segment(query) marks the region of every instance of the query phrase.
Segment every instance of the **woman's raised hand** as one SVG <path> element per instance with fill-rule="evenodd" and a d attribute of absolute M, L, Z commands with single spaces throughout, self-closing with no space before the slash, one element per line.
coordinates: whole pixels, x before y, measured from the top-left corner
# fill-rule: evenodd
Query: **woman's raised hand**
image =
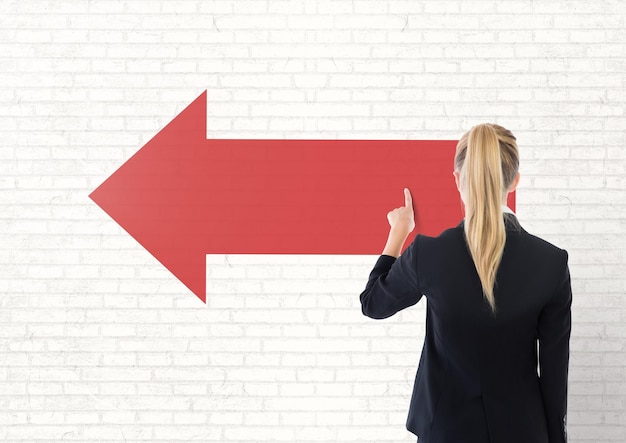
<path fill-rule="evenodd" d="M 392 230 L 398 230 L 408 235 L 415 228 L 414 213 L 411 194 L 408 188 L 404 188 L 405 206 L 394 209 L 386 215 Z"/>

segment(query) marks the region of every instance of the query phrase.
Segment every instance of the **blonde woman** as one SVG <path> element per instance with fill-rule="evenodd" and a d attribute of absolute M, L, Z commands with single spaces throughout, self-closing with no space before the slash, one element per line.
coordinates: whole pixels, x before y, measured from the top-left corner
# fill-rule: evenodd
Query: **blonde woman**
<path fill-rule="evenodd" d="M 567 387 L 572 296 L 567 252 L 525 231 L 506 204 L 507 196 L 519 183 L 519 157 L 516 139 L 510 131 L 497 124 L 474 125 L 457 143 L 453 174 L 465 209 L 465 218 L 457 227 L 446 230 L 435 238 L 419 234 L 401 255 L 402 248 L 415 223 L 410 191 L 405 189 L 405 205 L 386 214 L 391 227 L 387 242 L 360 297 L 363 315 L 382 320 L 426 297 L 426 334 L 415 379 L 406 426 L 423 443 L 566 443 Z"/>

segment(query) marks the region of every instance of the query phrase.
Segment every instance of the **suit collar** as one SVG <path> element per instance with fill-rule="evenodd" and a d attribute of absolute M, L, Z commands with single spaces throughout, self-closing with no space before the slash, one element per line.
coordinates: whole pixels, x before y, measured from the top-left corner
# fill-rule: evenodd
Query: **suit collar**
<path fill-rule="evenodd" d="M 512 211 L 507 205 L 503 205 L 501 206 L 503 213 L 507 213 L 515 215 L 514 211 Z"/>

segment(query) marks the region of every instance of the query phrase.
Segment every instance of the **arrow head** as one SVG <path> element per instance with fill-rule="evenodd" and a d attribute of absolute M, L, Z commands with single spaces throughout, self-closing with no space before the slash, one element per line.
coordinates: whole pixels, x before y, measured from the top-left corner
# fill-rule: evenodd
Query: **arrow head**
<path fill-rule="evenodd" d="M 206 110 L 207 92 L 205 91 L 88 196 L 206 304 L 206 273 L 205 252 L 197 237 L 202 235 L 202 221 L 194 212 L 202 196 L 198 181 L 202 176 L 202 171 L 197 171 L 205 161 L 206 149 L 202 149 L 206 144 Z"/>

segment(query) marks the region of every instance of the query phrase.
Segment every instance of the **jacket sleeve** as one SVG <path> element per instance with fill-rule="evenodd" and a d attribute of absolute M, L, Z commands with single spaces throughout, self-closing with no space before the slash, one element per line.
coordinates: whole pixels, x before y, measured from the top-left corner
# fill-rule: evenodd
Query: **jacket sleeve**
<path fill-rule="evenodd" d="M 567 443 L 567 401 L 568 381 L 569 345 L 571 330 L 571 310 L 572 296 L 568 263 L 568 254 L 564 250 L 564 263 L 555 292 L 540 314 L 538 325 L 540 384 L 546 416 L 550 443 Z"/>
<path fill-rule="evenodd" d="M 370 274 L 364 291 L 360 294 L 360 298 L 363 314 L 374 319 L 383 319 L 391 316 L 399 311 L 417 303 L 422 296 L 419 286 L 417 266 L 417 249 L 420 235 L 417 235 L 413 241 L 398 258 L 384 254 L 379 257 Z"/>

